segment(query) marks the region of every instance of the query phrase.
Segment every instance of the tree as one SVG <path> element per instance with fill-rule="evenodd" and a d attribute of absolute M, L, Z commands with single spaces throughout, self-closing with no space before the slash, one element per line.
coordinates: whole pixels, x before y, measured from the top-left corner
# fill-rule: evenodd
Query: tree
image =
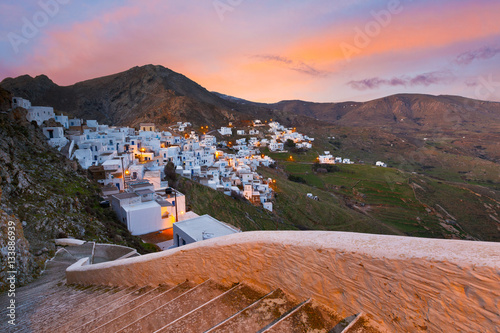
<path fill-rule="evenodd" d="M 171 186 L 177 181 L 178 177 L 177 173 L 176 172 L 176 168 L 173 162 L 170 161 L 165 165 L 164 170 L 165 178 L 169 183 L 170 187 Z"/>
<path fill-rule="evenodd" d="M 285 143 L 285 148 L 289 149 L 297 147 L 296 146 L 296 145 L 294 141 L 290 139 L 287 139 Z"/>

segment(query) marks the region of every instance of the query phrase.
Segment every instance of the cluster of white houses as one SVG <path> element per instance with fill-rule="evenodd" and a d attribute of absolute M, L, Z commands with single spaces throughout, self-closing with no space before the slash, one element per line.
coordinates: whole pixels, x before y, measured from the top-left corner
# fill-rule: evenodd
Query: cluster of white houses
<path fill-rule="evenodd" d="M 103 187 L 103 194 L 109 201 L 118 218 L 126 225 L 133 235 L 140 235 L 172 228 L 174 224 L 196 218 L 196 226 L 203 221 L 211 225 L 211 229 L 227 232 L 233 232 L 231 228 L 225 224 L 221 227 L 209 216 L 200 218 L 193 212 L 187 212 L 184 194 L 168 187 L 168 182 L 162 181 L 165 164 L 169 162 L 175 164 L 177 174 L 196 180 L 202 184 L 230 195 L 235 193 L 243 196 L 253 203 L 262 205 L 266 209 L 272 211 L 273 192 L 271 179 L 264 179 L 255 171 L 259 165 L 268 166 L 274 162 L 271 158 L 260 154 L 258 147 L 267 144 L 266 140 L 254 138 L 237 140 L 235 144 L 229 143 L 231 154 L 218 149 L 216 137 L 208 134 L 201 136 L 191 130 L 189 134 L 175 134 L 191 127 L 190 123 L 178 123 L 171 127 L 171 131 L 157 132 L 154 123 L 142 123 L 138 132 L 134 128 L 103 125 L 94 120 L 70 119 L 65 115 L 56 116 L 52 107 L 35 107 L 26 99 L 15 97 L 13 101 L 13 108 L 22 107 L 28 110 L 27 119 L 41 125 L 52 118 L 62 126 L 44 126 L 42 130 L 51 145 L 60 149 L 65 147 L 69 158 L 77 160 L 83 169 L 87 169 Z M 204 234 L 198 238 L 204 239 L 220 235 L 205 228 Z M 184 238 L 177 236 L 175 244 L 182 245 L 186 243 L 188 236 L 184 234 Z M 188 224 L 183 224 L 185 229 L 195 233 L 196 228 Z M 260 133 L 257 129 L 250 129 L 249 135 Z M 228 146 L 228 142 L 221 142 L 218 147 Z M 179 224 L 178 233 L 182 232 Z"/>
<path fill-rule="evenodd" d="M 348 158 L 336 157 L 334 157 L 329 151 L 325 151 L 323 155 L 319 155 L 318 160 L 319 164 L 353 164 L 355 163 Z M 374 165 L 382 167 L 387 167 L 387 164 L 381 161 L 377 161 Z"/>

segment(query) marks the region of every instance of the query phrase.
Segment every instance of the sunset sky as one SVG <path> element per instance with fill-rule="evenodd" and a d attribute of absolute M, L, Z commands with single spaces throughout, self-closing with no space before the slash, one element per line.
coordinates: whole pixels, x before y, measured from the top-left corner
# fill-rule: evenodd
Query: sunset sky
<path fill-rule="evenodd" d="M 46 73 L 58 85 L 69 85 L 79 81 L 115 73 L 146 64 L 162 65 L 185 75 L 208 89 L 254 101 L 271 102 L 287 99 L 300 99 L 319 102 L 364 101 L 397 93 L 453 94 L 480 99 L 500 101 L 500 0 L 445 0 L 441 1 L 419 0 L 398 1 L 322 0 L 301 1 L 295 0 L 212 0 L 208 1 L 138 0 L 77 1 L 73 0 L 21 1 L 0 2 L 0 79 L 27 74 L 34 76 Z"/>

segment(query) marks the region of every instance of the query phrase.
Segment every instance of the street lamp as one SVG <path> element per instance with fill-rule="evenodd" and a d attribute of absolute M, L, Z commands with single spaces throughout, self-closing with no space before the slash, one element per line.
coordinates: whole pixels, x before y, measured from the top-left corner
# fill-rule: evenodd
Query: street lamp
<path fill-rule="evenodd" d="M 143 152 L 145 152 L 145 148 L 142 148 L 140 149 L 141 153 L 141 162 L 143 162 Z"/>

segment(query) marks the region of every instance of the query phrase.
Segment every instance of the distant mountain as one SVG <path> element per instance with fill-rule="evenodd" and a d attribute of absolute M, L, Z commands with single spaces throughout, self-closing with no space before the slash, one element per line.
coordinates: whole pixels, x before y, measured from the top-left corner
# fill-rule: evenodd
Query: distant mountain
<path fill-rule="evenodd" d="M 399 94 L 365 102 L 321 103 L 315 103 L 300 101 L 283 101 L 273 104 L 267 104 L 267 107 L 285 112 L 311 117 L 322 121 L 326 121 L 340 126 L 357 127 L 375 127 L 392 130 L 407 130 L 430 131 L 437 130 L 500 131 L 500 103 L 475 100 L 457 96 L 436 96 L 417 94 Z"/>
<path fill-rule="evenodd" d="M 15 78 L 6 78 L 1 82 L 0 86 L 17 96 L 30 99 L 33 105 L 46 105 L 53 106 L 57 112 L 63 112 L 70 115 L 86 119 L 95 119 L 102 123 L 133 126 L 145 121 L 153 121 L 159 124 L 165 124 L 177 121 L 190 121 L 198 125 L 208 124 L 213 125 L 222 125 L 230 121 L 254 118 L 254 116 L 263 115 L 266 111 L 254 106 L 250 108 L 240 107 L 236 110 L 237 105 L 212 93 L 186 77 L 162 66 L 147 65 L 142 67 L 135 67 L 125 72 L 81 82 L 68 86 L 58 86 L 45 75 L 41 75 L 34 78 L 26 75 Z"/>
<path fill-rule="evenodd" d="M 376 128 L 395 133 L 464 131 L 481 132 L 500 132 L 500 103 L 480 101 L 457 96 L 436 96 L 417 94 L 399 94 L 365 102 L 315 103 L 296 100 L 267 104 L 253 102 L 236 97 L 209 91 L 187 77 L 161 66 L 147 65 L 112 75 L 80 82 L 70 86 L 59 86 L 43 74 L 34 78 L 27 75 L 2 80 L 0 86 L 18 96 L 30 99 L 34 105 L 49 105 L 62 112 L 85 119 L 96 119 L 102 123 L 133 126 L 145 121 L 153 121 L 160 125 L 180 121 L 189 121 L 197 125 L 223 125 L 230 121 L 250 119 L 276 119 L 288 125 L 301 126 L 309 130 L 326 125 L 335 125 L 345 127 L 359 127 Z"/>

